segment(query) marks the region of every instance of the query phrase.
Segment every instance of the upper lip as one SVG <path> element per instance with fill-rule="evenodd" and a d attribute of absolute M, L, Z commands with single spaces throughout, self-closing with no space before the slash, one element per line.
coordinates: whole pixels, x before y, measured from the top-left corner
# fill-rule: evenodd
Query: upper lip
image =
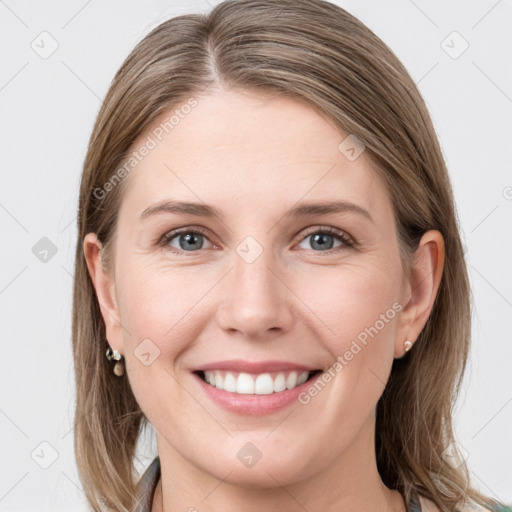
<path fill-rule="evenodd" d="M 239 359 L 237 360 L 228 360 L 218 361 L 202 365 L 194 369 L 194 371 L 207 371 L 220 370 L 258 374 L 269 372 L 288 371 L 314 371 L 319 369 L 317 368 L 291 362 L 271 360 L 265 361 L 248 361 Z"/>

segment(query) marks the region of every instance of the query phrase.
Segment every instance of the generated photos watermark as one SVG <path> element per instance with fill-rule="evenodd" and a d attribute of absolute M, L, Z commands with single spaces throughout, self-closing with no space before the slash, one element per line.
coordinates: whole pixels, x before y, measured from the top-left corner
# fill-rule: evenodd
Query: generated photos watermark
<path fill-rule="evenodd" d="M 307 404 L 325 388 L 330 381 L 346 367 L 363 348 L 367 346 L 369 338 L 373 339 L 403 308 L 402 303 L 396 302 L 385 313 L 381 313 L 373 325 L 362 330 L 351 343 L 350 348 L 345 351 L 342 355 L 338 355 L 336 360 L 322 376 L 318 379 L 306 390 L 300 393 L 297 400 L 303 405 Z"/>
<path fill-rule="evenodd" d="M 95 188 L 92 195 L 99 200 L 103 200 L 111 190 L 136 167 L 139 162 L 141 161 L 163 140 L 164 136 L 169 134 L 183 119 L 189 115 L 192 110 L 198 103 L 196 99 L 192 97 L 172 113 L 166 120 L 159 124 L 139 147 L 126 159 L 124 164 L 100 187 Z"/>

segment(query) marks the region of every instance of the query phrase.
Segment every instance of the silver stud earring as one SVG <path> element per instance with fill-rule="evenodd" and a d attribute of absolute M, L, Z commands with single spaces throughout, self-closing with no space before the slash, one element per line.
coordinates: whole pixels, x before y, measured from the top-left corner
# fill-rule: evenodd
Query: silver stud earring
<path fill-rule="evenodd" d="M 407 352 L 410 350 L 413 344 L 410 340 L 406 340 L 404 343 L 404 351 Z"/>
<path fill-rule="evenodd" d="M 116 349 L 112 349 L 109 345 L 106 352 L 106 356 L 109 361 L 115 360 L 116 362 L 114 366 L 113 371 L 116 376 L 122 376 L 124 373 L 124 365 L 122 361 L 123 357 Z"/>

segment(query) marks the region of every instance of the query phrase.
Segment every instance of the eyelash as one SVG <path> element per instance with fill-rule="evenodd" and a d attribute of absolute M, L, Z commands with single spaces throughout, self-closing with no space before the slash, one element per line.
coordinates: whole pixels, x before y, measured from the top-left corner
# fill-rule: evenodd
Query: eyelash
<path fill-rule="evenodd" d="M 352 238 L 344 232 L 335 228 L 328 226 L 321 227 L 314 227 L 307 231 L 305 235 L 299 240 L 299 243 L 303 241 L 313 234 L 326 234 L 336 236 L 344 245 L 324 251 L 313 251 L 319 253 L 329 255 L 344 248 L 353 248 L 356 244 Z M 207 232 L 201 228 L 197 228 L 191 229 L 187 228 L 172 231 L 164 234 L 159 243 L 163 248 L 177 254 L 188 253 L 192 254 L 199 251 L 182 251 L 168 245 L 175 237 L 181 234 L 200 234 L 208 238 Z"/>

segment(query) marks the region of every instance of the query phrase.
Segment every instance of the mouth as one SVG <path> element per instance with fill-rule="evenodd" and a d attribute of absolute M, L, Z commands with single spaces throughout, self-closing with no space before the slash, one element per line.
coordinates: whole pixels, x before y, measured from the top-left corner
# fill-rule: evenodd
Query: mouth
<path fill-rule="evenodd" d="M 286 371 L 268 372 L 256 374 L 251 373 L 220 370 L 200 370 L 193 372 L 205 383 L 214 388 L 230 393 L 241 395 L 269 395 L 291 390 L 311 380 L 321 373 L 321 369 L 309 371 Z"/>

